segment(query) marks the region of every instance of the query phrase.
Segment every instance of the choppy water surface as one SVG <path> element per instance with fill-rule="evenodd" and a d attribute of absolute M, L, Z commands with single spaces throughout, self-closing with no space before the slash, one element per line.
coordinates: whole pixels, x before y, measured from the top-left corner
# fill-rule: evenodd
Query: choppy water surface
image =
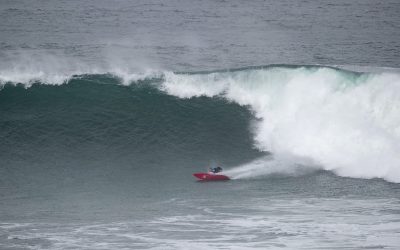
<path fill-rule="evenodd" d="M 18 249 L 75 249 L 185 249 L 189 248 L 200 249 L 212 248 L 217 249 L 269 249 L 331 249 L 335 248 L 354 249 L 396 249 L 398 245 L 399 211 L 398 186 L 380 181 L 369 181 L 346 179 L 341 179 L 325 173 L 299 177 L 271 177 L 260 180 L 245 180 L 222 183 L 195 183 L 188 181 L 180 182 L 185 187 L 176 187 L 164 194 L 164 198 L 154 200 L 150 197 L 142 198 L 142 204 L 137 204 L 138 199 L 128 198 L 134 196 L 135 190 L 123 190 L 117 195 L 124 196 L 125 200 L 114 200 L 112 210 L 106 211 L 107 202 L 83 205 L 85 201 L 68 200 L 72 203 L 63 205 L 64 209 L 71 211 L 75 205 L 83 210 L 76 209 L 73 217 L 93 219 L 59 221 L 60 217 L 41 222 L 25 222 L 21 223 L 9 222 L 1 224 L 2 240 L 0 246 Z M 103 194 L 103 199 L 112 200 L 111 193 Z M 91 209 L 88 217 L 87 210 Z"/>

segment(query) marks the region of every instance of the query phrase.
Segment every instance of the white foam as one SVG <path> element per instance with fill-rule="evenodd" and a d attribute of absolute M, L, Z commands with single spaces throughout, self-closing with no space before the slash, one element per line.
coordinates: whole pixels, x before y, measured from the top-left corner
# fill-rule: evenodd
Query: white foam
<path fill-rule="evenodd" d="M 27 87 L 29 87 L 35 82 L 41 82 L 45 84 L 58 85 L 62 84 L 70 79 L 73 75 L 97 73 L 99 72 L 94 68 L 90 68 L 82 62 L 78 60 L 64 56 L 59 56 L 52 54 L 37 53 L 30 51 L 21 50 L 13 53 L 4 54 L 4 59 L 0 64 L 0 83 L 11 83 L 15 84 L 18 83 L 23 84 Z"/>
<path fill-rule="evenodd" d="M 362 199 L 310 197 L 303 197 L 299 199 L 272 195 L 267 197 L 248 197 L 242 202 L 235 200 L 220 202 L 219 197 L 211 197 L 205 204 L 197 199 L 187 200 L 186 206 L 178 205 L 176 211 L 137 220 L 131 218 L 112 222 L 93 222 L 13 223 L 0 223 L 0 249 L 86 249 L 90 250 L 123 249 L 232 249 L 311 249 L 315 248 L 322 249 L 355 249 L 374 248 L 397 249 L 400 244 L 398 237 L 399 222 L 398 217 L 399 204 L 397 199 L 387 197 Z"/>
<path fill-rule="evenodd" d="M 257 159 L 249 163 L 244 164 L 228 170 L 223 173 L 228 176 L 232 179 L 255 178 L 259 178 L 264 176 L 273 174 L 277 174 L 285 176 L 297 176 L 309 173 L 319 168 L 315 163 L 310 160 L 306 158 L 295 157 L 292 155 L 274 155 L 272 156 L 268 155 L 268 156 Z"/>
<path fill-rule="evenodd" d="M 123 60 L 117 60 L 112 58 L 104 63 L 97 63 L 95 64 L 86 62 L 77 58 L 69 57 L 65 55 L 59 55 L 42 52 L 36 52 L 20 50 L 13 53 L 9 53 L 2 55 L 3 59 L 0 63 L 0 86 L 6 83 L 17 84 L 22 84 L 26 87 L 30 87 L 33 83 L 38 82 L 49 85 L 58 85 L 66 83 L 74 76 L 93 74 L 111 74 L 120 78 L 123 85 L 128 85 L 136 81 L 154 77 L 159 77 L 162 75 L 161 70 L 149 68 L 137 68 L 136 64 L 128 63 Z"/>
<path fill-rule="evenodd" d="M 394 182 L 400 182 L 400 73 L 352 74 L 329 68 L 299 68 L 293 69 L 276 67 L 267 69 L 205 74 L 188 75 L 168 73 L 162 87 L 167 93 L 183 98 L 202 96 L 214 97 L 218 95 L 238 104 L 249 106 L 257 118 L 262 118 L 254 130 L 256 145 L 260 150 L 272 152 L 277 155 L 292 155 L 294 159 L 307 159 L 324 169 L 333 171 L 342 176 L 365 178 L 381 178 Z M 257 162 L 250 168 L 271 169 L 271 165 Z"/>

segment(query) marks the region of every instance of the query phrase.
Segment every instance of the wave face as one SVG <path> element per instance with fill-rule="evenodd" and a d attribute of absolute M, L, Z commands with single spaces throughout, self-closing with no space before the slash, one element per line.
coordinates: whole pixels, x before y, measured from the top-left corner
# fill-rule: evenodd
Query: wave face
<path fill-rule="evenodd" d="M 104 187 L 107 182 L 113 187 L 120 182 L 145 182 L 139 188 L 147 187 L 146 179 L 166 178 L 172 181 L 183 174 L 190 177 L 192 172 L 201 170 L 214 162 L 228 166 L 240 164 L 259 156 L 260 152 L 252 147 L 253 140 L 248 128 L 253 117 L 248 109 L 219 98 L 204 97 L 188 99 L 180 99 L 158 90 L 163 78 L 154 78 L 136 81 L 127 87 L 122 79 L 108 74 L 74 76 L 64 84 L 58 85 L 51 83 L 30 83 L 26 85 L 14 83 L 5 84 L 0 91 L 0 140 L 1 164 L 0 181 L 14 187 L 16 182 L 33 189 L 46 184 L 65 183 L 66 186 L 79 186 L 83 183 L 90 183 L 94 187 Z"/>
<path fill-rule="evenodd" d="M 305 66 L 269 66 L 226 71 L 191 73 L 180 73 L 166 72 L 135 77 L 127 74 L 102 74 L 69 76 L 55 86 L 44 76 L 23 79 L 23 85 L 17 85 L 18 79 L 2 76 L 3 88 L 0 93 L 2 151 L 8 155 L 6 160 L 9 164 L 26 160 L 49 161 L 49 152 L 58 157 L 77 158 L 90 162 L 107 153 L 120 160 L 129 155 L 125 162 L 139 162 L 143 166 L 154 160 L 169 165 L 201 164 L 212 161 L 229 166 L 239 166 L 229 171 L 237 179 L 280 172 L 300 166 L 332 171 L 338 175 L 359 178 L 382 178 L 391 182 L 400 182 L 400 84 L 400 73 L 358 73 L 327 67 Z M 272 152 L 272 157 L 263 154 Z"/>

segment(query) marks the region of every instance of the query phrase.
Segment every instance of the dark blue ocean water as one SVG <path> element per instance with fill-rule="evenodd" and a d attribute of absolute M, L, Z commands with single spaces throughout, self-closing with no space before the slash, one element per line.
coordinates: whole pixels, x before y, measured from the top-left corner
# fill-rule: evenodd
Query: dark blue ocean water
<path fill-rule="evenodd" d="M 400 56 L 400 3 L 396 1 L 208 1 L 40 1 L 2 0 L 0 4 L 0 249 L 350 249 L 398 249 L 400 245 Z M 212 166 L 222 166 L 232 181 L 203 183 L 196 181 L 191 173 L 205 171 Z"/>

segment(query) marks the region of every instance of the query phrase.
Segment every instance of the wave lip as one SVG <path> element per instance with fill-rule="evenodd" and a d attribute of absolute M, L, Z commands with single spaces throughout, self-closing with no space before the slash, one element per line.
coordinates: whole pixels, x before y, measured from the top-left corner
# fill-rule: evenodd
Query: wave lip
<path fill-rule="evenodd" d="M 162 74 L 160 70 L 149 68 L 142 68 L 139 70 L 135 68 L 131 68 L 127 62 L 116 62 L 112 61 L 101 64 L 92 65 L 86 62 L 74 58 L 63 56 L 58 56 L 46 53 L 41 54 L 25 51 L 18 51 L 16 54 L 2 53 L 3 59 L 0 63 L 0 86 L 6 84 L 21 84 L 26 87 L 30 87 L 35 83 L 50 85 L 59 85 L 67 83 L 72 79 L 76 77 L 80 77 L 90 75 L 100 75 L 109 74 L 118 77 L 123 85 L 127 85 L 140 80 L 156 77 L 160 77 Z"/>
<path fill-rule="evenodd" d="M 254 132 L 257 149 L 264 151 L 309 159 L 322 168 L 332 171 L 341 176 L 361 178 L 381 178 L 393 182 L 400 182 L 400 122 L 400 73 L 357 73 L 324 67 L 271 67 L 267 68 L 230 72 L 218 72 L 192 75 L 168 73 L 161 88 L 169 94 L 182 98 L 202 96 L 214 97 L 219 96 L 242 105 L 248 106 L 259 120 Z"/>

